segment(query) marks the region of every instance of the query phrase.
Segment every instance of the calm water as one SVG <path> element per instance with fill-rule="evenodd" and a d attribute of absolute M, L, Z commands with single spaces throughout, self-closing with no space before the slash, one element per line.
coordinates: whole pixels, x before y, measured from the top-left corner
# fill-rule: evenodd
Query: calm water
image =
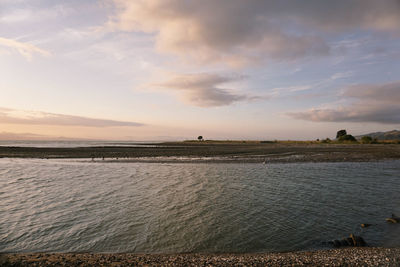
<path fill-rule="evenodd" d="M 23 140 L 16 140 L 18 141 L 10 140 L 0 140 L 0 146 L 5 146 L 28 147 L 52 147 L 56 148 L 61 147 L 86 147 L 109 146 L 127 146 L 138 147 L 136 146 L 145 147 L 156 147 L 156 145 L 151 145 L 154 144 L 161 142 L 162 141 L 102 141 L 90 141 L 92 140 L 84 141 L 66 141 L 60 140 L 52 141 L 32 140 L 34 141 L 28 140 L 29 141 Z"/>
<path fill-rule="evenodd" d="M 262 252 L 313 249 L 330 247 L 324 242 L 344 237 L 351 233 L 361 234 L 370 245 L 381 246 L 400 246 L 400 225 L 388 225 L 384 219 L 394 213 L 400 214 L 400 160 L 375 163 L 312 163 L 290 164 L 200 164 L 110 163 L 58 160 L 0 159 L 0 252 L 43 251 L 141 252 Z M 359 223 L 377 223 L 361 233 Z"/>

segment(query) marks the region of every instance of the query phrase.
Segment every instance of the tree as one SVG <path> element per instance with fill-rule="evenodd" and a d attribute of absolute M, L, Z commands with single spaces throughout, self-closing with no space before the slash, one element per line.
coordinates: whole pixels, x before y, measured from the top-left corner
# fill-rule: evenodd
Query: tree
<path fill-rule="evenodd" d="M 343 130 L 340 130 L 337 132 L 336 139 L 338 139 L 342 136 L 343 136 L 347 135 L 347 131 L 345 129 L 341 129 Z"/>
<path fill-rule="evenodd" d="M 373 140 L 370 136 L 363 136 L 361 139 L 361 143 L 366 144 L 370 144 L 374 141 Z"/>
<path fill-rule="evenodd" d="M 341 142 L 347 141 L 350 142 L 355 142 L 357 141 L 355 137 L 351 135 L 345 134 L 347 135 L 343 135 L 338 138 L 338 141 Z"/>
<path fill-rule="evenodd" d="M 331 141 L 331 139 L 329 138 L 325 138 L 327 139 L 324 139 L 320 142 L 325 143 L 330 143 Z"/>
<path fill-rule="evenodd" d="M 198 140 L 201 141 L 203 141 L 203 136 L 198 136 Z"/>

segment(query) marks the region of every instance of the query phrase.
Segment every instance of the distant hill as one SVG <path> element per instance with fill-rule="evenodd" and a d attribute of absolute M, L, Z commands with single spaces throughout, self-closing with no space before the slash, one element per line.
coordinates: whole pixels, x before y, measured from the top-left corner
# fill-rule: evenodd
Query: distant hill
<path fill-rule="evenodd" d="M 40 141 L 59 140 L 67 141 L 82 140 L 89 140 L 87 139 L 82 139 L 72 138 L 53 136 L 43 135 L 31 133 L 22 133 L 4 132 L 0 132 L 0 141 L 20 141 L 24 140 L 35 141 Z"/>
<path fill-rule="evenodd" d="M 358 139 L 359 139 L 364 136 L 369 136 L 372 138 L 376 138 L 379 140 L 400 140 L 400 131 L 398 130 L 391 130 L 393 131 L 383 132 L 376 132 L 362 135 L 355 137 Z"/>

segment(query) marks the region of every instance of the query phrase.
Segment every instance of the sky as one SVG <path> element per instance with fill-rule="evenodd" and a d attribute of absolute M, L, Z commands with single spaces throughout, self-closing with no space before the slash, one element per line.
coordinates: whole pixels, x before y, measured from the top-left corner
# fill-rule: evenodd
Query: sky
<path fill-rule="evenodd" d="M 55 1 L 51 0 L 0 0 L 0 138 L 71 138 L 121 140 L 173 140 L 196 139 L 200 134 L 206 139 L 286 140 L 309 140 L 335 137 L 337 130 L 344 129 L 352 135 L 400 129 L 400 0 L 342 0 L 330 1 L 308 0 L 301 1 L 217 0 L 84 0 Z"/>

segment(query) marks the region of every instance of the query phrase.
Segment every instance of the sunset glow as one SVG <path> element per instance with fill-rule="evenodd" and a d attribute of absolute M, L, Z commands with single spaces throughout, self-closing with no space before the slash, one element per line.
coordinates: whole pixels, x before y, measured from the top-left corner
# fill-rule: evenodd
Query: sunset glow
<path fill-rule="evenodd" d="M 123 140 L 180 140 L 197 138 L 200 134 L 209 139 L 246 139 L 271 140 L 332 138 L 338 129 L 345 129 L 354 134 L 399 129 L 400 122 L 400 2 L 393 0 L 309 1 L 207 0 L 203 1 L 153 0 L 126 1 L 122 0 L 55 1 L 47 0 L 0 0 L 0 139 L 36 139 L 69 138 Z"/>

